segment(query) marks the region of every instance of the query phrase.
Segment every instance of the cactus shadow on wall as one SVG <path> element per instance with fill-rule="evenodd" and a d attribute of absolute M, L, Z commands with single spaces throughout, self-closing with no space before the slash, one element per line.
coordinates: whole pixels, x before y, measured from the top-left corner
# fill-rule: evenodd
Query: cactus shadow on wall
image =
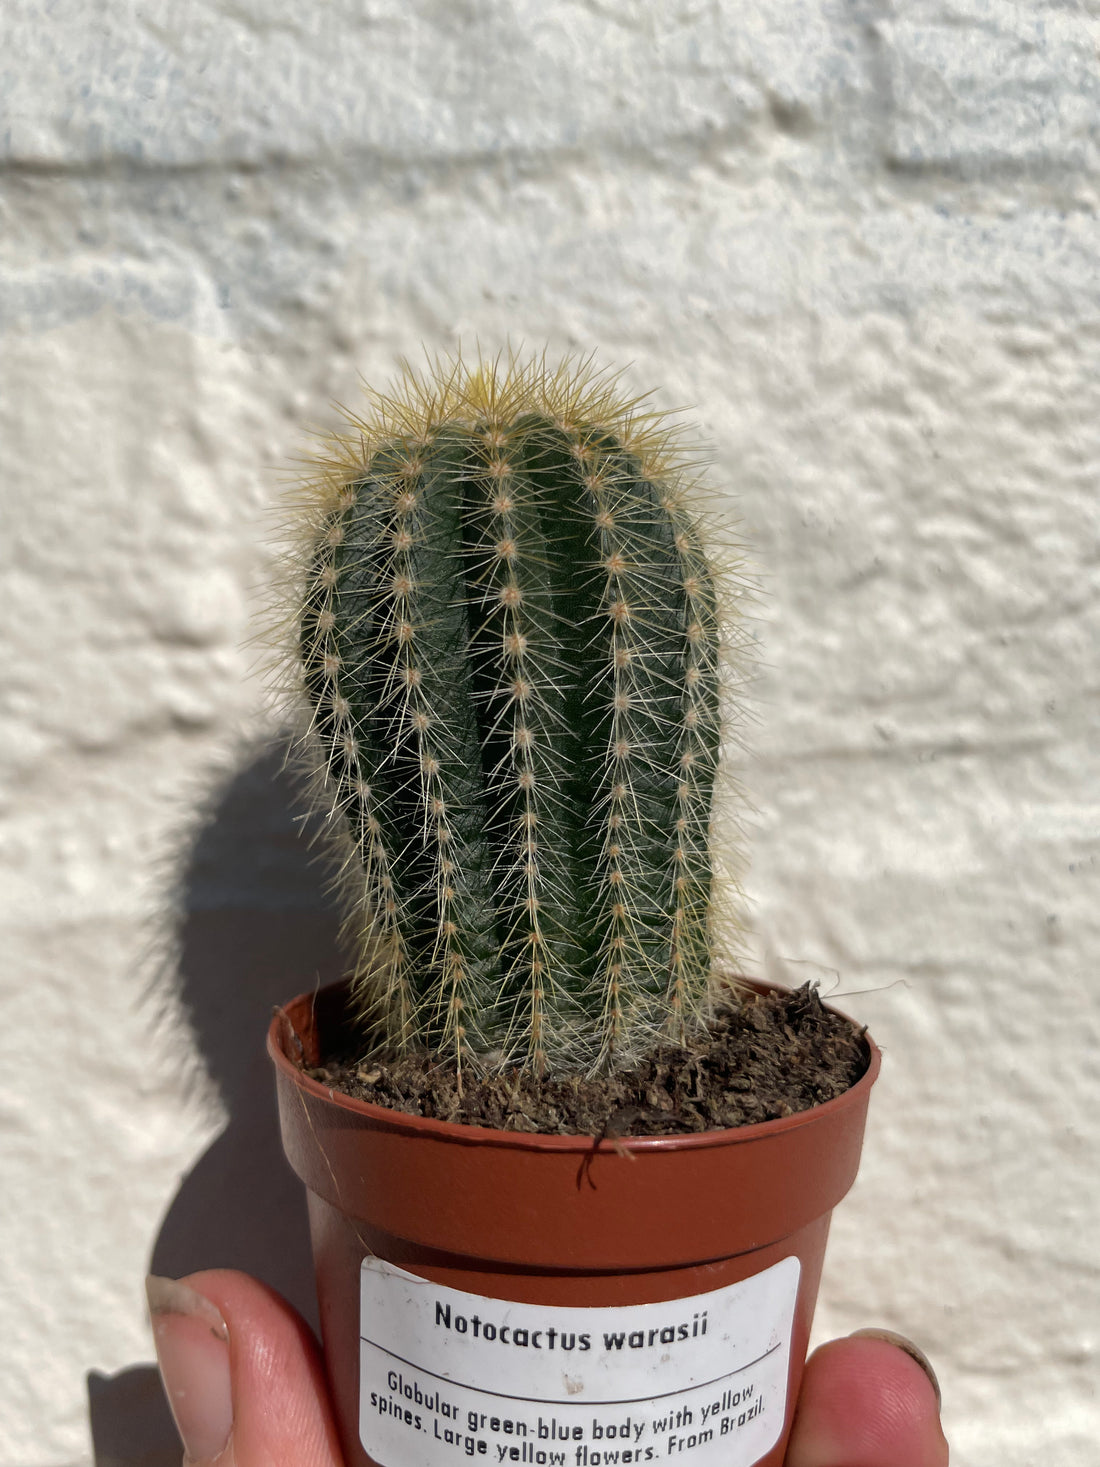
<path fill-rule="evenodd" d="M 227 1119 L 223 1131 L 185 1177 L 164 1218 L 149 1261 L 150 1272 L 176 1277 L 211 1266 L 244 1269 L 278 1290 L 316 1325 L 305 1197 L 281 1150 L 273 1080 L 263 1043 L 273 1006 L 317 983 L 330 981 L 342 972 L 335 913 L 326 895 L 324 874 L 312 856 L 292 778 L 283 771 L 282 753 L 264 753 L 227 783 L 191 851 L 182 881 L 177 981 L 203 1063 L 220 1092 Z M 153 1366 L 148 1364 L 109 1377 L 94 1373 L 87 1378 L 96 1467 L 175 1467 L 181 1450 Z"/>

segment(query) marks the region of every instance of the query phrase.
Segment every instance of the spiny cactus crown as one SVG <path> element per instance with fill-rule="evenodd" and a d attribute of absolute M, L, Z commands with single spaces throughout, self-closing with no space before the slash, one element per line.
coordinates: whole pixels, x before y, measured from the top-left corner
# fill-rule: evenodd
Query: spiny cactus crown
<path fill-rule="evenodd" d="M 424 379 L 407 370 L 402 395 L 373 398 L 371 412 L 331 441 L 313 483 L 311 535 L 297 636 L 311 723 L 307 739 L 345 844 L 342 884 L 356 959 L 353 985 L 368 1051 L 396 1055 L 423 1048 L 476 1070 L 521 1062 L 541 1073 L 604 1070 L 628 1065 L 662 1036 L 682 1043 L 704 1021 L 709 1000 L 716 909 L 709 835 L 720 739 L 720 614 L 715 572 L 700 537 L 670 433 L 583 364 L 466 367 L 460 360 Z"/>

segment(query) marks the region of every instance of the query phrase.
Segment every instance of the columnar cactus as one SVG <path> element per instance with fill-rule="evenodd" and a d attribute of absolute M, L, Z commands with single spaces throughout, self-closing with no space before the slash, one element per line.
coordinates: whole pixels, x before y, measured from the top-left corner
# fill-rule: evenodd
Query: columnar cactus
<path fill-rule="evenodd" d="M 716 922 L 710 832 L 720 737 L 720 611 L 714 569 L 687 503 L 689 487 L 668 433 L 586 368 L 481 364 L 472 371 L 460 361 L 424 379 L 408 372 L 402 396 L 374 399 L 369 415 L 332 440 L 319 472 L 298 637 L 313 752 L 346 846 L 342 884 L 357 961 L 353 982 L 368 1051 L 396 1055 L 419 1049 L 450 1057 L 468 1071 L 521 1063 L 541 1074 L 621 1068 L 663 1037 L 683 1042 L 705 1020 Z"/>

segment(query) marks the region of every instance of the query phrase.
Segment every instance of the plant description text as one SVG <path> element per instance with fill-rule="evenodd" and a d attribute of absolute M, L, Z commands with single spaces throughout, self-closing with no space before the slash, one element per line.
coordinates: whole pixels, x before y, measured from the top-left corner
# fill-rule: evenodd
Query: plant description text
<path fill-rule="evenodd" d="M 465 1458 L 485 1467 L 638 1467 L 642 1464 L 684 1463 L 684 1467 L 751 1467 L 779 1438 L 785 1418 L 791 1335 L 800 1269 L 797 1258 L 789 1257 L 746 1280 L 685 1299 L 629 1306 L 571 1307 L 535 1305 L 470 1294 L 424 1280 L 376 1258 L 364 1259 L 361 1278 L 360 1439 L 369 1456 L 384 1467 L 462 1467 Z"/>

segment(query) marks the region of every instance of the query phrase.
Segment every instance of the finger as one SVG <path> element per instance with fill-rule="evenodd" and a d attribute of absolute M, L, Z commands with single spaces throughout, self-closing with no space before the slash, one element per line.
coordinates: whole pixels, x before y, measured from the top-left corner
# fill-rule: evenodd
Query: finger
<path fill-rule="evenodd" d="M 917 1362 L 921 1352 L 894 1336 L 892 1340 L 870 1333 L 831 1342 L 815 1352 L 807 1362 L 787 1456 L 787 1467 L 948 1467 L 948 1447 L 940 1425 L 938 1391 L 930 1371 Z"/>
<path fill-rule="evenodd" d="M 206 1467 L 343 1467 L 317 1346 L 307 1325 L 281 1297 L 245 1274 L 218 1270 L 194 1274 L 183 1280 L 149 1279 L 148 1290 L 159 1364 L 188 1462 Z"/>

